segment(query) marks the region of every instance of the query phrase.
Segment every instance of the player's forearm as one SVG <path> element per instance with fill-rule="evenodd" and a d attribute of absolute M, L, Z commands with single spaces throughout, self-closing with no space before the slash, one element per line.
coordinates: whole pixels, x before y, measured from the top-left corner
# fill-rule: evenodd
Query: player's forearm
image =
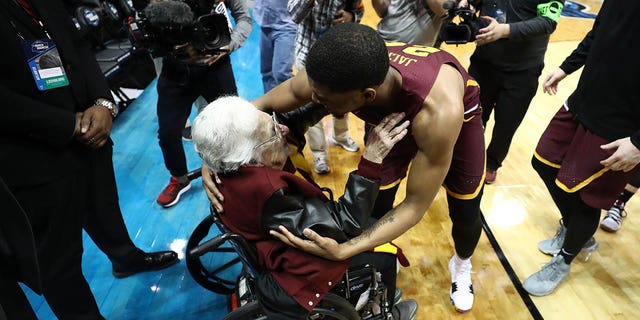
<path fill-rule="evenodd" d="M 392 241 L 404 233 L 419 222 L 424 213 L 409 205 L 401 204 L 391 210 L 370 227 L 364 231 L 361 235 L 346 242 L 341 244 L 341 251 L 345 258 L 351 257 L 357 254 L 370 250 L 379 245 Z"/>
<path fill-rule="evenodd" d="M 263 111 L 275 111 L 280 113 L 284 113 L 298 108 L 310 102 L 311 102 L 311 95 L 301 82 L 307 81 L 306 79 L 298 75 L 287 80 L 263 95 L 252 102 L 257 108 Z"/>

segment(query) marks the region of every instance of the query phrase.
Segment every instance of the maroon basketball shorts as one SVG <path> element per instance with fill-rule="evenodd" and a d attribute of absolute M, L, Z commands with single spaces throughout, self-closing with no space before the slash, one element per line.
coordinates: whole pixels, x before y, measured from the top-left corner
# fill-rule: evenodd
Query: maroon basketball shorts
<path fill-rule="evenodd" d="M 454 147 L 452 162 L 450 168 L 444 181 L 444 186 L 448 194 L 456 199 L 469 200 L 475 198 L 479 193 L 483 185 L 484 181 L 486 158 L 484 139 L 484 130 L 481 117 L 482 112 L 480 107 L 471 114 L 465 114 L 464 123 Z"/>
<path fill-rule="evenodd" d="M 608 209 L 612 205 L 624 188 L 626 184 L 637 171 L 637 167 L 629 172 L 614 171 L 604 167 L 600 162 L 613 154 L 616 150 L 604 150 L 600 146 L 609 143 L 610 141 L 595 134 L 587 129 L 578 121 L 574 119 L 574 115 L 563 105 L 551 121 L 539 141 L 534 154 L 536 158 L 547 165 L 559 169 L 555 184 L 566 192 L 571 193 L 579 192 L 581 199 L 588 205 L 595 208 Z"/>

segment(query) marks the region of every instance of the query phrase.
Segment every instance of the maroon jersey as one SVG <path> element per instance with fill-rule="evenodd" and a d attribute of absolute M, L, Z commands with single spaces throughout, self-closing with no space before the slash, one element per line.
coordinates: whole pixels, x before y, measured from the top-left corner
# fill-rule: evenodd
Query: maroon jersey
<path fill-rule="evenodd" d="M 389 53 L 390 65 L 402 75 L 402 87 L 400 95 L 397 99 L 394 112 L 405 112 L 407 120 L 412 121 L 421 109 L 425 100 L 433 86 L 442 65 L 447 64 L 452 66 L 460 72 L 466 85 L 464 99 L 464 112 L 465 122 L 462 127 L 468 125 L 467 120 L 482 113 L 479 103 L 479 88 L 475 80 L 470 76 L 453 55 L 439 49 L 430 47 L 393 42 L 387 44 Z M 391 184 L 405 177 L 410 163 L 419 148 L 410 130 L 406 137 L 395 145 L 388 156 L 384 159 L 381 176 L 383 186 Z M 376 125 L 389 113 L 389 109 L 367 106 L 352 113 L 370 124 Z"/>

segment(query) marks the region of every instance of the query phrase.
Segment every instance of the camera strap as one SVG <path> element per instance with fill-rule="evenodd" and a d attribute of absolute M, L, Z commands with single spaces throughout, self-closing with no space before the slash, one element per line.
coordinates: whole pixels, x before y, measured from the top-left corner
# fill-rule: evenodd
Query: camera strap
<path fill-rule="evenodd" d="M 228 11 L 224 2 L 224 0 L 220 0 L 212 9 L 212 14 L 223 14 L 226 19 L 230 34 L 231 33 L 233 29 L 230 18 L 228 14 Z"/>

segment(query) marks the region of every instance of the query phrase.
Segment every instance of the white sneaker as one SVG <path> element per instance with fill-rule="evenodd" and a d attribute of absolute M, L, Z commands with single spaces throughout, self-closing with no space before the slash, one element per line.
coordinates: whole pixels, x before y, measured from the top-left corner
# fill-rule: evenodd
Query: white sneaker
<path fill-rule="evenodd" d="M 617 232 L 621 227 L 622 218 L 626 217 L 626 212 L 624 209 L 625 203 L 617 200 L 614 204 L 608 211 L 606 215 L 600 223 L 600 227 L 604 230 L 610 232 Z"/>
<path fill-rule="evenodd" d="M 330 172 L 331 170 L 329 166 L 326 161 L 326 158 L 318 157 L 314 159 L 314 171 L 319 174 L 326 174 Z"/>
<path fill-rule="evenodd" d="M 345 150 L 349 152 L 356 152 L 359 150 L 359 146 L 351 137 L 347 136 L 347 138 L 343 141 L 338 141 L 334 136 L 330 136 L 329 139 L 330 144 L 341 147 Z"/>
<path fill-rule="evenodd" d="M 461 259 L 455 253 L 449 262 L 449 270 L 451 274 L 451 281 L 450 296 L 451 302 L 457 312 L 462 313 L 469 311 L 473 307 L 474 293 L 470 275 L 472 267 L 470 258 L 465 260 Z"/>

